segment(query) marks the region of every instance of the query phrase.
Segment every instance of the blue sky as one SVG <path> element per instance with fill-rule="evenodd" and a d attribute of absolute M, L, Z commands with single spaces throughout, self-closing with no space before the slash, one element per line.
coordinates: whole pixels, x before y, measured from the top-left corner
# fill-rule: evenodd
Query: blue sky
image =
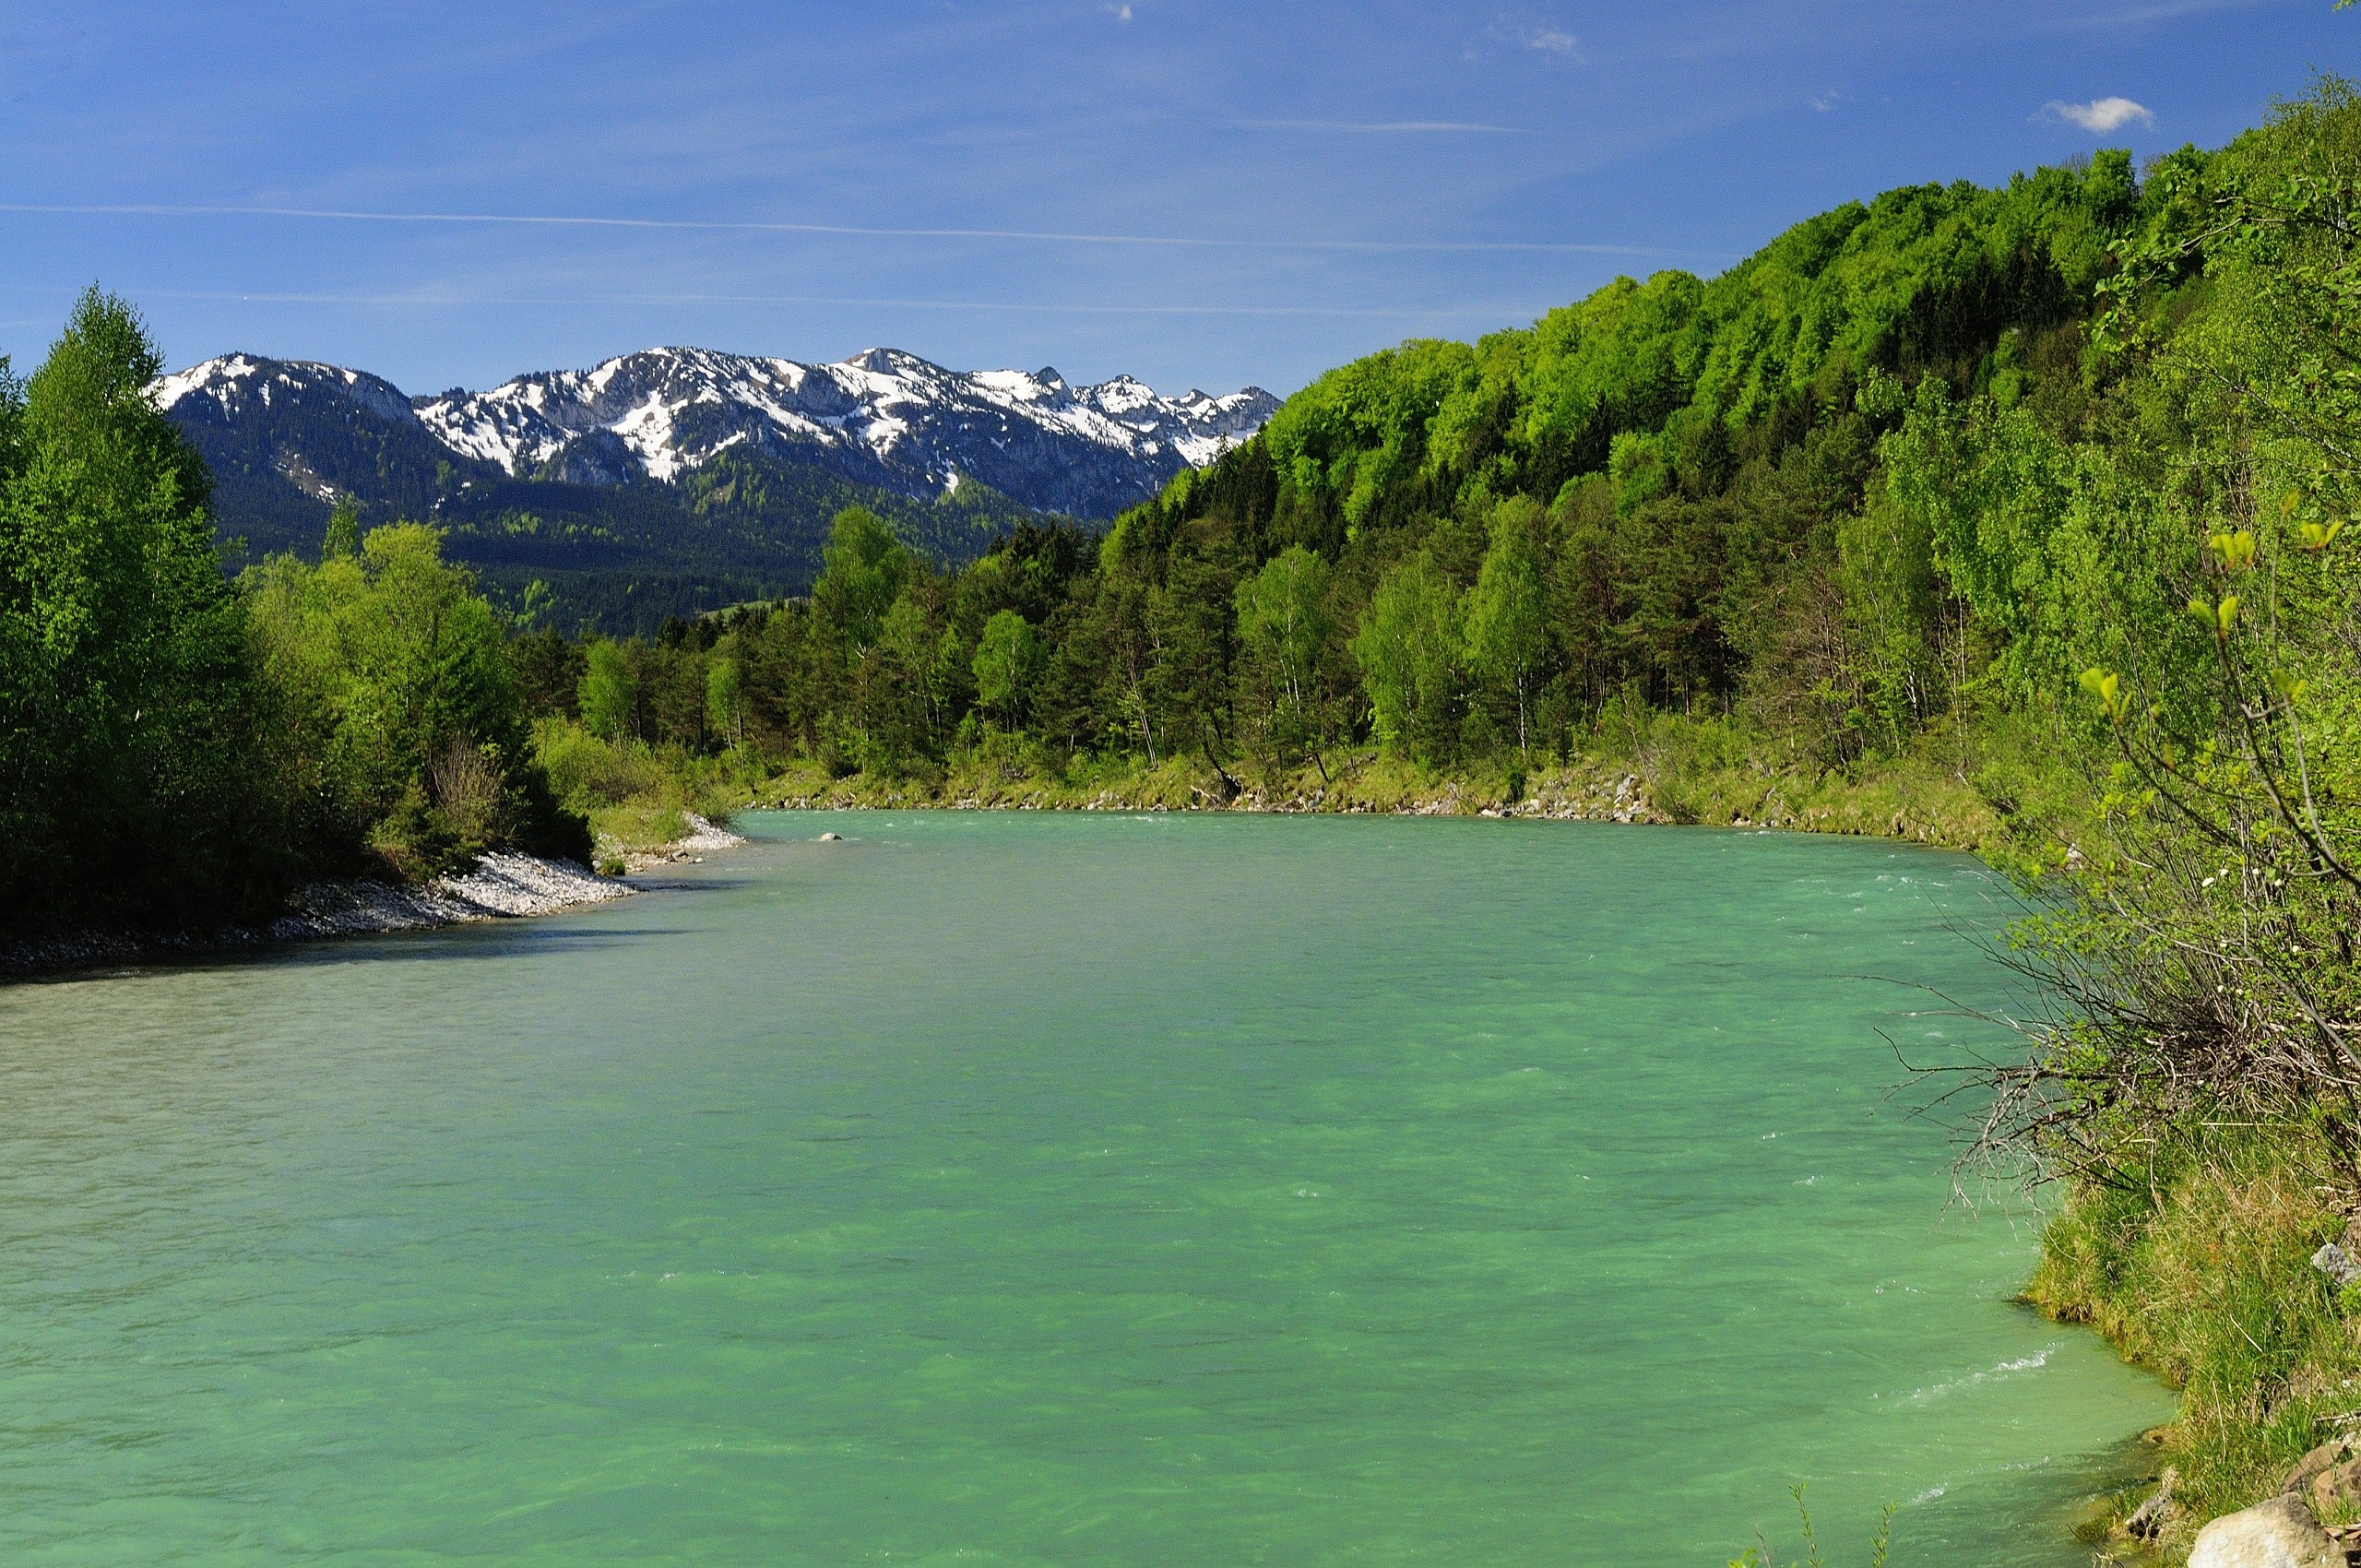
<path fill-rule="evenodd" d="M 231 349 L 357 364 L 421 393 L 670 342 L 825 360 L 883 343 L 963 368 L 1056 366 L 1076 381 L 1131 372 L 1169 392 L 1259 383 L 1281 393 L 1356 355 L 1410 336 L 1473 337 L 1579 296 L 1619 272 L 1718 271 L 1801 216 L 1899 184 L 2006 176 L 2111 144 L 2148 153 L 2227 140 L 2318 68 L 2361 75 L 2361 16 L 2320 0 L 1763 0 L 1751 4 L 1217 4 L 1204 0 L 869 0 L 856 4 L 382 4 L 33 5 L 0 0 L 0 349 L 28 369 L 79 288 L 94 279 L 140 303 L 175 366 Z"/>

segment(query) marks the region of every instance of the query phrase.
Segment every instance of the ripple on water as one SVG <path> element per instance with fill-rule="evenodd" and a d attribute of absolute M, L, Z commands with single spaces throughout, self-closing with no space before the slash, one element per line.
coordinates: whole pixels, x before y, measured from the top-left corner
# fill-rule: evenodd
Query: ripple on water
<path fill-rule="evenodd" d="M 1855 840 L 1512 822 L 964 814 L 864 817 L 859 854 L 808 842 L 809 823 L 753 818 L 753 843 L 616 909 L 0 992 L 0 1559 L 30 1563 L 394 1562 L 827 1563 L 891 1559 L 1073 1564 L 1714 1562 L 1783 1521 L 1802 1479 L 1832 1559 L 1896 1498 L 1896 1562 L 2070 1563 L 2063 1530 L 2032 1526 L 2169 1403 L 2095 1344 L 2008 1304 L 2034 1256 L 2025 1216 L 1948 1210 L 1943 1133 L 1886 1101 L 1892 1033 L 1917 994 L 1861 975 L 1995 1002 L 2005 980 L 1970 940 L 2005 904 L 1969 860 Z"/>

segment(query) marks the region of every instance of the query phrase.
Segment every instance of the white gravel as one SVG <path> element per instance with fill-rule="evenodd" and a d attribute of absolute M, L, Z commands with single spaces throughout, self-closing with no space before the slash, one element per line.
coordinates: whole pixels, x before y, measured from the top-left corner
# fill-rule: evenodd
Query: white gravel
<path fill-rule="evenodd" d="M 573 906 L 623 897 L 635 890 L 623 884 L 600 877 L 572 862 L 498 850 L 484 856 L 471 871 L 414 888 L 373 882 L 314 885 L 297 891 L 291 910 L 267 928 L 270 938 L 287 940 L 416 929 L 497 918 L 546 914 Z"/>
<path fill-rule="evenodd" d="M 655 850 L 635 850 L 619 852 L 626 872 L 635 873 L 675 862 L 701 860 L 704 854 L 742 846 L 749 840 L 694 813 L 685 813 L 689 834 Z M 602 840 L 599 849 L 602 859 L 616 851 L 611 841 Z"/>
<path fill-rule="evenodd" d="M 503 851 L 486 855 L 470 871 L 414 888 L 371 882 L 314 884 L 297 890 L 286 913 L 265 927 L 231 926 L 206 932 L 66 931 L 0 944 L 0 978 L 198 955 L 272 942 L 396 932 L 500 918 L 547 914 L 575 906 L 621 898 L 635 891 L 630 885 L 598 875 L 574 862 Z"/>

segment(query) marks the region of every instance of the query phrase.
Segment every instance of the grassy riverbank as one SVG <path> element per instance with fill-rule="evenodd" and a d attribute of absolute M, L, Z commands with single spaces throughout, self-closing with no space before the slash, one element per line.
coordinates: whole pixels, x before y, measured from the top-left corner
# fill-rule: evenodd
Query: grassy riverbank
<path fill-rule="evenodd" d="M 2180 1561 L 2202 1523 L 2270 1495 L 2298 1457 L 2361 1420 L 2361 1293 L 2342 1290 L 2308 1260 L 2322 1243 L 2347 1238 L 2351 1223 L 2328 1147 L 2290 1131 L 2241 1128 L 2167 1151 L 2146 1182 L 2113 1187 L 2084 1183 L 2045 1231 L 2043 1257 L 2026 1298 L 2049 1316 L 2095 1328 L 2131 1360 L 2156 1372 L 2182 1393 L 2180 1416 L 2158 1434 L 2156 1464 L 2177 1477 L 2158 1546 L 2168 1561 Z M 2350 1499 L 2334 1499 L 2319 1510 L 2324 1525 L 2361 1519 L 2361 1508 Z M 2118 1498 L 2118 1518 L 2153 1491 L 2150 1485 Z"/>
<path fill-rule="evenodd" d="M 837 773 L 810 756 L 763 761 L 598 738 L 562 718 L 537 726 L 538 753 L 564 805 L 587 816 L 601 853 L 658 851 L 690 835 L 693 815 L 720 821 L 744 810 L 884 810 L 1211 811 L 1493 816 L 1756 828 L 1883 837 L 1978 853 L 2003 869 L 2055 869 L 2078 851 L 2094 812 L 2073 775 L 2031 736 L 1980 731 L 1963 739 L 1937 731 L 1905 752 L 1835 769 L 1777 755 L 1766 738 L 1732 720 L 1655 715 L 1641 734 L 1555 759 L 1496 757 L 1477 767 L 1445 771 L 1371 746 L 1349 747 L 1293 769 L 1226 772 L 1194 756 L 1147 764 L 1135 756 L 1048 755 L 1003 736 L 924 771 Z"/>
<path fill-rule="evenodd" d="M 1347 748 L 1294 768 L 1218 770 L 1198 756 L 1149 764 L 1134 756 L 1050 755 L 1015 737 L 995 736 L 929 770 L 837 774 L 808 756 L 765 763 L 599 739 L 564 719 L 545 720 L 539 732 L 541 758 L 563 802 L 587 815 L 603 853 L 657 849 L 686 834 L 691 813 L 711 818 L 750 808 L 837 809 L 1226 810 L 1524 816 L 1783 829 L 1885 837 L 2056 865 L 2075 845 L 2080 799 L 2073 780 L 2034 739 L 2009 731 L 1930 732 L 1906 752 L 1834 769 L 1780 755 L 1768 738 L 1737 721 L 1655 715 L 1562 760 L 1501 755 L 1477 767 L 1446 771 L 1370 746 Z"/>

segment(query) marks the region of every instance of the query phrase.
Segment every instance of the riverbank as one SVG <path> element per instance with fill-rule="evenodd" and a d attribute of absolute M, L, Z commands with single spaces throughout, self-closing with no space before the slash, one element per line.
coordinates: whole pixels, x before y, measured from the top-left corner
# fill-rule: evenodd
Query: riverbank
<path fill-rule="evenodd" d="M 117 931 L 70 932 L 0 944 L 0 977 L 15 978 L 292 942 L 415 930 L 497 919 L 538 916 L 630 896 L 636 889 L 573 862 L 507 851 L 492 851 L 464 872 L 410 886 L 369 879 L 306 885 L 291 896 L 286 911 L 268 922 L 190 932 Z"/>
<path fill-rule="evenodd" d="M 2340 1283 L 2326 1245 L 2361 1253 L 2361 1227 L 2342 1204 L 2335 1153 L 2323 1139 L 2286 1128 L 2221 1127 L 2202 1143 L 2165 1149 L 2147 1182 L 2128 1189 L 2081 1187 L 2045 1230 L 2043 1258 L 2024 1298 L 2050 1317 L 2094 1328 L 2131 1362 L 2151 1369 L 2181 1394 L 2178 1418 L 2155 1434 L 2157 1480 L 2119 1498 L 2118 1520 L 2155 1496 L 2165 1475 L 2172 1480 L 2142 1522 L 2147 1541 L 2168 1562 L 2182 1562 L 2205 1522 L 2287 1491 L 2300 1461 L 2325 1443 L 2361 1441 L 2361 1288 Z M 2336 1529 L 2361 1523 L 2361 1466 L 2345 1465 L 2293 1483 L 2322 1524 Z"/>
<path fill-rule="evenodd" d="M 684 838 L 692 819 L 746 809 L 906 809 L 1088 811 L 1231 811 L 1490 816 L 1754 827 L 1887 837 L 1974 852 L 2008 866 L 2054 867 L 2072 861 L 2088 837 L 2089 796 L 2054 740 L 2003 722 L 1932 731 L 1906 749 L 1835 766 L 1789 754 L 1756 731 L 1733 720 L 1661 717 L 1565 757 L 1509 753 L 1444 771 L 1365 747 L 1342 749 L 1285 767 L 1204 758 L 1054 755 L 997 734 L 934 766 L 845 772 L 810 757 L 706 756 L 593 740 L 571 725 L 543 731 L 552 773 L 594 826 L 602 869 L 616 870 Z"/>
<path fill-rule="evenodd" d="M 1272 772 L 1220 771 L 1198 758 L 1101 766 L 1079 762 L 1057 773 L 979 754 L 961 758 L 938 777 L 834 776 L 810 762 L 792 761 L 742 787 L 731 803 L 740 808 L 1102 811 L 1225 811 L 1479 816 L 1746 827 L 1882 837 L 1977 853 L 1999 863 L 2061 864 L 2079 853 L 2082 817 L 2063 785 L 2008 758 L 1980 757 L 1971 766 L 1925 751 L 1867 762 L 1846 770 L 1768 762 L 1694 745 L 1653 754 L 1619 750 L 1444 773 L 1366 750 L 1337 754 L 1320 764 Z"/>

